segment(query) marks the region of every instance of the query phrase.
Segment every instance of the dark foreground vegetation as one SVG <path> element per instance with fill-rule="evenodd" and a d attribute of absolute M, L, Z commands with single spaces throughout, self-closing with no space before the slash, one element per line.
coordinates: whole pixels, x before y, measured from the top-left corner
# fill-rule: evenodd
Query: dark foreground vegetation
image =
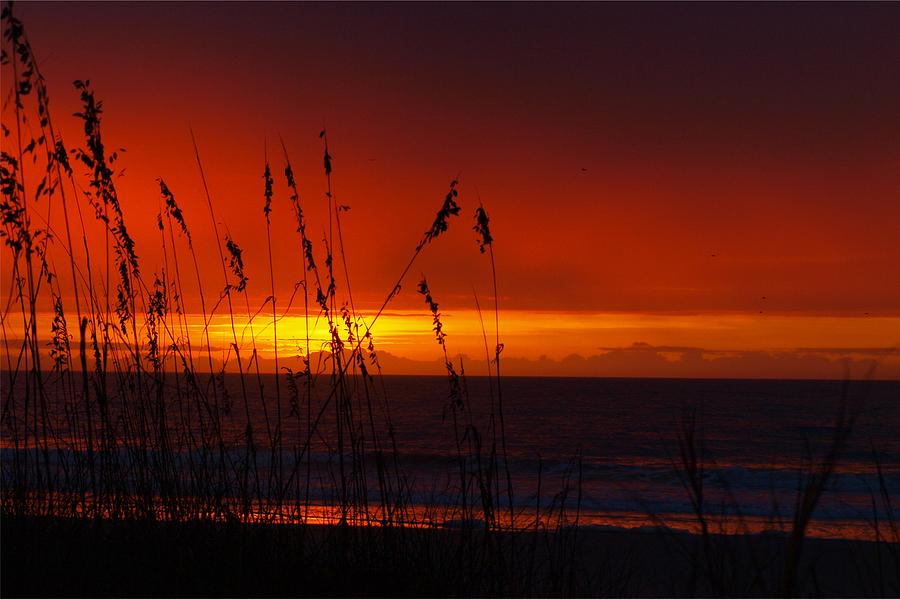
<path fill-rule="evenodd" d="M 416 287 L 431 317 L 448 384 L 444 423 L 454 444 L 451 482 L 439 490 L 440 518 L 421 513 L 421 492 L 403 469 L 372 327 L 403 287 L 417 258 L 435 243 L 461 213 L 459 180 L 453 180 L 378 310 L 365 317 L 355 308 L 341 232 L 342 207 L 332 193 L 333 160 L 323 131 L 324 198 L 329 215 L 323 240 L 309 238 L 300 186 L 283 143 L 277 167 L 262 156 L 258 220 L 268 233 L 271 212 L 282 210 L 296 221 L 294 295 L 277 297 L 271 238 L 266 249 L 269 273 L 246 273 L 241 245 L 228 233 L 222 233 L 196 141 L 193 151 L 209 214 L 185 214 L 164 179 L 159 180 L 158 240 L 166 263 L 151 268 L 139 259 L 140 248 L 126 226 L 127 200 L 116 191 L 117 152 L 107 152 L 101 132 L 102 105 L 86 80 L 74 83 L 83 108 L 76 116 L 85 134 L 78 149 L 70 150 L 51 116 L 48 91 L 23 26 L 6 3 L 3 12 L 4 105 L 0 216 L 9 283 L 4 281 L 2 315 L 2 592 L 4 596 L 364 595 L 897 594 L 897 533 L 888 489 L 873 490 L 873 501 L 891 513 L 889 535 L 868 543 L 807 540 L 806 530 L 852 426 L 852 414 L 840 412 L 831 453 L 802 480 L 793 521 L 784 537 L 716 536 L 704 483 L 702 440 L 686 425 L 679 465 L 701 534 L 602 532 L 582 527 L 580 473 L 547 505 L 517 502 L 508 464 L 501 355 L 500 314 L 490 221 L 482 204 L 473 211 L 474 240 L 492 280 L 492 324 L 484 327 L 485 358 L 490 365 L 487 418 L 475 420 L 462 363 L 449 351 L 438 302 L 424 276 Z M 293 308 L 310 321 L 327 323 L 327 339 L 313 339 L 307 329 L 298 370 L 278 362 L 278 321 Z M 222 277 L 219 289 L 207 289 L 190 233 L 200 219 L 211 223 Z M 277 377 L 265 384 L 253 327 L 273 329 Z M 211 344 L 209 328 L 214 316 L 229 323 L 225 348 Z M 260 282 L 266 301 L 253 307 L 247 286 Z M 326 506 L 331 525 L 315 524 L 311 512 Z M 191 312 L 203 317 L 200 331 L 188 325 Z"/>
<path fill-rule="evenodd" d="M 711 536 L 726 585 L 715 590 L 707 573 L 691 555 L 701 547 L 700 536 L 660 531 L 607 531 L 595 530 L 505 533 L 493 538 L 479 530 L 468 541 L 460 530 L 329 526 L 298 527 L 197 522 L 180 523 L 5 517 L 3 523 L 2 564 L 4 596 L 312 596 L 332 595 L 375 596 L 559 595 L 622 596 L 779 596 L 784 574 L 784 539 L 777 536 Z M 890 569 L 891 551 L 884 545 L 862 541 L 809 539 L 795 594 L 818 596 L 897 596 L 897 569 Z M 498 560 L 486 548 L 499 542 L 519 556 L 515 563 Z"/>

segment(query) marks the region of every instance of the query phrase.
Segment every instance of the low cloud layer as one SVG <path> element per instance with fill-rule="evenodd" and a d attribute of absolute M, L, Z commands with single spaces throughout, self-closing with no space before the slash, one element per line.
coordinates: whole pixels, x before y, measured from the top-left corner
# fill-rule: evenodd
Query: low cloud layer
<path fill-rule="evenodd" d="M 560 359 L 541 356 L 535 359 L 503 355 L 501 362 L 502 374 L 511 376 L 624 377 L 689 378 L 713 378 L 838 379 L 900 380 L 900 350 L 889 348 L 805 348 L 765 351 L 715 350 L 695 347 L 655 345 L 637 342 L 628 346 L 596 348 L 598 353 L 588 356 L 573 353 Z M 442 357 L 436 353 L 434 360 L 416 360 L 379 350 L 377 356 L 382 373 L 392 375 L 441 375 L 446 372 Z M 451 355 L 456 370 L 471 375 L 484 375 L 488 373 L 487 361 L 463 354 Z M 312 369 L 316 372 L 327 372 L 330 368 L 328 352 L 314 352 L 311 356 Z M 279 369 L 289 368 L 296 372 L 304 369 L 301 357 L 281 355 Z M 262 372 L 276 371 L 274 360 L 260 356 L 257 361 Z M 226 348 L 215 348 L 212 368 L 220 369 Z M 195 357 L 195 365 L 201 372 L 209 369 L 205 354 Z M 236 364 L 233 355 L 229 358 L 226 370 L 235 372 Z M 41 362 L 46 369 L 53 364 L 47 354 Z M 372 373 L 377 369 L 368 357 L 366 361 Z M 168 356 L 166 368 L 173 369 L 172 356 Z M 79 369 L 76 360 L 72 368 Z"/>
<path fill-rule="evenodd" d="M 543 356 L 537 359 L 507 357 L 501 361 L 504 374 L 516 376 L 587 376 L 699 378 L 779 378 L 822 379 L 867 378 L 900 380 L 900 352 L 888 349 L 870 348 L 838 348 L 767 351 L 721 351 L 689 347 L 667 346 L 654 346 L 644 343 L 635 343 L 630 346 L 615 348 L 598 348 L 598 353 L 590 356 L 572 354 L 558 360 Z M 421 362 L 400 358 L 388 354 L 381 357 L 386 371 L 423 374 L 438 374 L 442 372 L 442 362 Z M 484 374 L 487 370 L 485 360 L 469 359 L 463 355 L 463 364 L 469 374 Z"/>

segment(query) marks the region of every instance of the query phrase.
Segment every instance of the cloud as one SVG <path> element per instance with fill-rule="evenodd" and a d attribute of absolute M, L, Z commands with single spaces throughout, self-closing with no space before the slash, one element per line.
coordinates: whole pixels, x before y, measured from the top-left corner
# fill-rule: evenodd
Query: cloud
<path fill-rule="evenodd" d="M 507 357 L 501 360 L 503 374 L 513 376 L 574 376 L 704 378 L 765 378 L 820 379 L 871 378 L 900 381 L 900 355 L 887 349 L 871 348 L 827 348 L 823 350 L 809 348 L 772 351 L 730 351 L 678 346 L 655 346 L 645 343 L 636 343 L 629 346 L 601 349 L 602 353 L 586 356 L 574 353 L 559 359 L 542 356 L 536 359 Z M 382 361 L 410 374 L 441 374 L 444 370 L 440 361 L 426 362 L 400 359 L 382 352 Z M 485 374 L 487 370 L 486 361 L 462 357 L 468 374 Z"/>
<path fill-rule="evenodd" d="M 684 346 L 654 346 L 642 341 L 627 346 L 597 348 L 600 353 L 588 356 L 572 353 L 558 360 L 542 355 L 536 359 L 506 356 L 501 360 L 502 374 L 510 376 L 625 377 L 746 379 L 751 378 L 800 379 L 859 379 L 900 380 L 900 352 L 892 348 L 803 348 L 767 351 L 745 351 L 721 350 Z M 416 360 L 379 350 L 377 356 L 383 373 L 390 375 L 442 375 L 446 372 L 442 359 Z M 470 375 L 484 375 L 488 373 L 488 361 L 461 354 L 452 357 L 457 368 Z M 314 371 L 325 372 L 330 369 L 328 352 L 312 352 L 311 359 Z M 294 356 L 282 356 L 278 365 L 299 371 L 304 368 L 301 358 Z M 258 361 L 261 371 L 275 372 L 275 360 L 259 356 Z M 194 358 L 198 371 L 206 371 L 205 354 Z M 213 356 L 214 369 L 221 369 L 221 356 Z M 236 364 L 233 355 L 228 364 L 228 371 L 235 371 Z M 377 370 L 367 357 L 367 366 L 372 373 Z"/>

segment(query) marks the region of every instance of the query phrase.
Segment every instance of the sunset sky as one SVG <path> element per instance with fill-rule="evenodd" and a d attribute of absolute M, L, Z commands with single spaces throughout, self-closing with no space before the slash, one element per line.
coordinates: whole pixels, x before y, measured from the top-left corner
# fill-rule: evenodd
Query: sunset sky
<path fill-rule="evenodd" d="M 204 286 L 215 295 L 224 283 L 189 132 L 195 133 L 219 222 L 244 249 L 252 308 L 270 296 L 262 176 L 266 151 L 276 177 L 272 230 L 277 294 L 282 308 L 302 275 L 279 138 L 290 151 L 317 252 L 328 227 L 320 130 L 327 127 L 336 202 L 351 208 L 340 216 L 355 308 L 371 312 L 380 306 L 439 208 L 450 181 L 459 177 L 462 215 L 421 255 L 385 318 L 372 330 L 384 350 L 401 358 L 435 361 L 430 315 L 414 285 L 424 274 L 445 316 L 449 350 L 485 359 L 473 294 L 476 290 L 493 336 L 490 263 L 475 242 L 473 212 L 481 199 L 491 218 L 501 304 L 501 340 L 516 372 L 661 376 L 844 376 L 841 358 L 856 360 L 854 374 L 864 375 L 863 360 L 881 360 L 880 377 L 900 378 L 900 300 L 900 35 L 900 4 L 599 4 L 17 3 L 49 88 L 55 118 L 70 149 L 83 145 L 74 79 L 88 79 L 104 105 L 103 137 L 108 148 L 124 147 L 118 189 L 146 274 L 162 269 L 157 177 L 164 178 L 184 210 L 204 272 Z M 296 310 L 279 331 L 288 352 L 303 328 Z M 342 273 L 338 276 L 338 300 L 348 297 Z M 417 367 L 398 359 L 397 369 L 416 372 Z M 4 124 L 9 117 L 4 70 Z"/>

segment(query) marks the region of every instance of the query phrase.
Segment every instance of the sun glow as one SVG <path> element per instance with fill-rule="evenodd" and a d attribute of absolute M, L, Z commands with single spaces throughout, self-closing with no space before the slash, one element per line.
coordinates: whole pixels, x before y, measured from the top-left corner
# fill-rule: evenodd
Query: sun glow
<path fill-rule="evenodd" d="M 868 376 L 868 365 L 877 364 L 876 378 L 900 378 L 900 316 L 841 317 L 727 313 L 709 314 L 590 313 L 512 310 L 501 312 L 499 337 L 508 374 L 539 374 L 548 372 L 565 376 L 719 376 L 723 374 L 705 367 L 731 360 L 742 360 L 747 367 L 727 372 L 735 376 L 762 377 L 840 378 L 846 372 L 845 363 L 855 361 L 853 376 Z M 217 313 L 205 320 L 200 314 L 174 315 L 165 327 L 179 342 L 190 341 L 194 360 L 203 365 L 208 355 L 218 364 L 230 368 L 235 366 L 234 337 L 244 361 L 253 356 L 262 371 L 272 372 L 281 367 L 301 369 L 304 356 L 331 353 L 331 334 L 324 316 L 306 318 L 295 310 L 274 321 L 264 310 L 251 317 Z M 422 311 L 388 311 L 374 319 L 374 312 L 360 312 L 346 320 L 335 319 L 336 331 L 345 351 L 359 348 L 368 357 L 373 349 L 382 360 L 386 374 L 441 373 L 441 350 L 435 340 L 431 315 L 424 305 Z M 449 355 L 457 360 L 463 358 L 470 374 L 484 374 L 498 340 L 493 311 L 449 310 L 441 314 Z M 9 318 L 3 324 L 10 339 L 22 338 L 21 324 Z M 39 313 L 38 330 L 51 330 L 52 314 Z M 77 331 L 69 330 L 73 348 L 78 346 Z M 778 363 L 764 364 L 759 361 L 768 357 Z"/>

